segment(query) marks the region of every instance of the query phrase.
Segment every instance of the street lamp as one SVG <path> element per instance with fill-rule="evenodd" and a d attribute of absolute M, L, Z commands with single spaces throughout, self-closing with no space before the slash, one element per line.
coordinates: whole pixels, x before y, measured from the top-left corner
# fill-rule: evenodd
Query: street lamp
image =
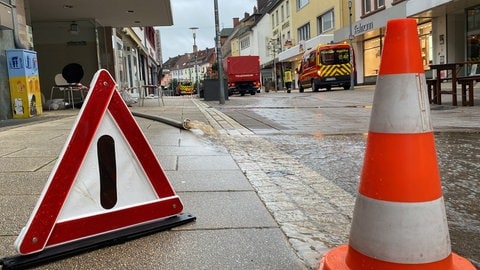
<path fill-rule="evenodd" d="M 273 54 L 273 71 L 274 75 L 273 76 L 274 82 L 274 86 L 275 88 L 274 90 L 276 93 L 277 89 L 277 73 L 275 60 L 276 56 L 276 52 L 277 48 L 278 39 L 274 38 L 272 38 L 269 43 L 270 43 L 270 49 L 272 50 Z"/>
<path fill-rule="evenodd" d="M 353 42 L 353 37 L 354 39 L 352 28 L 352 1 L 350 0 L 348 1 L 349 15 L 349 21 L 350 31 L 349 40 L 350 52 L 349 50 L 350 58 L 351 71 L 350 74 L 350 90 L 353 90 L 354 88 L 354 65 Z"/>
<path fill-rule="evenodd" d="M 198 74 L 197 55 L 197 51 L 198 51 L 196 43 L 196 30 L 200 29 L 197 27 L 191 27 L 188 29 L 192 30 L 193 35 L 193 39 L 194 43 L 193 44 L 194 62 L 195 75 L 196 91 L 198 95 L 199 93 L 199 79 Z"/>

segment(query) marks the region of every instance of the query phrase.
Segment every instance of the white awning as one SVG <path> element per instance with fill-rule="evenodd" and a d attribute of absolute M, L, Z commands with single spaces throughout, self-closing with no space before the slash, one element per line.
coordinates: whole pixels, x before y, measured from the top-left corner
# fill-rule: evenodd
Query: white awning
<path fill-rule="evenodd" d="M 300 41 L 299 44 L 279 53 L 278 58 L 279 61 L 281 62 L 294 59 L 297 57 L 301 57 L 305 51 L 315 47 L 319 44 L 324 44 L 333 43 L 333 34 L 327 34 L 323 35 L 319 35 L 307 41 Z"/>

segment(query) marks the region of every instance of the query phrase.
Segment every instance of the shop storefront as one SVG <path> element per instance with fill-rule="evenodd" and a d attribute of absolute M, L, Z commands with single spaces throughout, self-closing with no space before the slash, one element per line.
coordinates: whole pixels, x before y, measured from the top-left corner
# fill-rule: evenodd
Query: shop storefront
<path fill-rule="evenodd" d="M 357 21 L 352 26 L 354 37 L 354 49 L 356 53 L 358 83 L 375 83 L 380 62 L 386 23 L 389 19 L 400 18 L 413 18 L 417 20 L 423 66 L 427 76 L 431 76 L 430 64 L 472 61 L 480 61 L 480 5 L 468 6 L 468 1 L 452 1 L 445 0 L 437 2 L 435 6 L 430 6 L 422 1 L 405 1 L 387 8 L 382 11 Z M 350 27 L 346 27 L 336 31 L 334 35 L 334 42 L 342 42 L 348 39 Z M 461 40 L 465 40 L 465 44 L 461 44 Z"/>
<path fill-rule="evenodd" d="M 363 63 L 365 80 L 370 81 L 371 79 L 375 80 L 378 73 L 378 68 L 380 64 L 381 52 L 383 45 L 383 39 L 386 28 L 382 28 L 374 30 L 364 34 L 363 49 L 363 53 L 364 59 Z M 429 66 L 432 62 L 433 53 L 432 52 L 432 25 L 431 21 L 427 20 L 422 22 L 418 22 L 418 30 L 420 42 L 422 58 L 422 62 L 425 70 L 430 70 Z"/>

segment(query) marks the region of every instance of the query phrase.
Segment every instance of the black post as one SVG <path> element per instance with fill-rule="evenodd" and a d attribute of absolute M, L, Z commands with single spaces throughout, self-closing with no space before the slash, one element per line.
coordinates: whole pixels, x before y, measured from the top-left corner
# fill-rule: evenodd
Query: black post
<path fill-rule="evenodd" d="M 219 88 L 219 104 L 225 104 L 224 82 L 223 79 L 223 62 L 221 48 L 220 34 L 219 23 L 218 4 L 218 0 L 214 0 L 215 25 L 216 35 L 216 50 L 217 56 L 218 70 Z"/>

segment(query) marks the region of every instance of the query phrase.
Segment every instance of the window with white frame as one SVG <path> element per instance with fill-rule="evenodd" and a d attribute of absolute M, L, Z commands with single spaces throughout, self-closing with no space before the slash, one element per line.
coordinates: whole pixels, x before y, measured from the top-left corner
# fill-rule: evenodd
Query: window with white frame
<path fill-rule="evenodd" d="M 285 12 L 283 4 L 281 7 L 281 21 L 283 22 L 285 19 Z"/>
<path fill-rule="evenodd" d="M 362 3 L 363 10 L 362 10 L 364 15 L 367 14 L 368 14 L 377 10 L 385 8 L 385 0 L 363 0 Z"/>
<path fill-rule="evenodd" d="M 249 36 L 246 37 L 240 40 L 240 47 L 242 50 L 247 48 L 250 47 L 250 40 Z"/>
<path fill-rule="evenodd" d="M 370 13 L 372 10 L 371 4 L 371 0 L 363 0 L 363 13 L 366 14 Z"/>
<path fill-rule="evenodd" d="M 334 29 L 334 14 L 333 10 L 331 10 L 327 12 L 318 17 L 317 18 L 318 30 L 318 34 L 321 34 Z"/>
<path fill-rule="evenodd" d="M 289 18 L 290 16 L 290 7 L 289 0 L 287 0 L 286 3 L 286 17 Z"/>
<path fill-rule="evenodd" d="M 297 29 L 297 33 L 298 39 L 299 41 L 304 40 L 309 40 L 310 38 L 310 23 L 308 23 Z"/>
<path fill-rule="evenodd" d="M 273 12 L 271 16 L 271 20 L 272 30 L 275 26 L 275 15 Z"/>
<path fill-rule="evenodd" d="M 308 4 L 309 0 L 296 0 L 296 4 L 297 10 L 301 9 L 302 8 Z"/>

